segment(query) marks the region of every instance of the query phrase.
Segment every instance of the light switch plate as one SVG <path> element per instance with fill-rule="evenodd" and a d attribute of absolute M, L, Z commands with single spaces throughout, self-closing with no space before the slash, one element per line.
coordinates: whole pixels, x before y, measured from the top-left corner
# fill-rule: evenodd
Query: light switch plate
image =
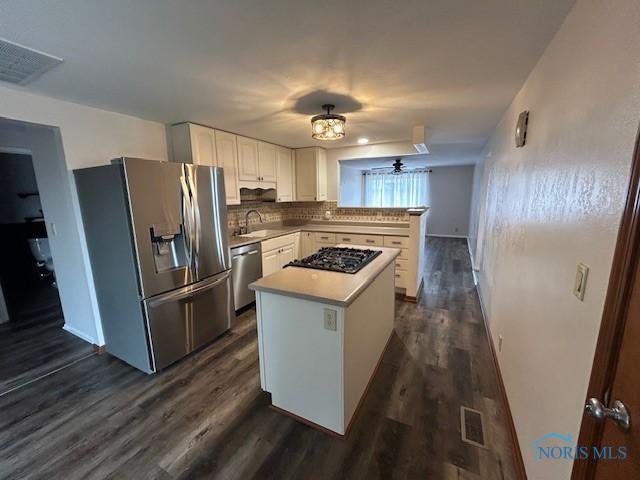
<path fill-rule="evenodd" d="M 577 267 L 573 294 L 580 300 L 583 301 L 585 293 L 588 273 L 589 271 L 589 267 L 583 263 L 579 263 Z"/>
<path fill-rule="evenodd" d="M 326 330 L 337 331 L 337 311 L 332 309 L 324 308 L 324 327 Z"/>

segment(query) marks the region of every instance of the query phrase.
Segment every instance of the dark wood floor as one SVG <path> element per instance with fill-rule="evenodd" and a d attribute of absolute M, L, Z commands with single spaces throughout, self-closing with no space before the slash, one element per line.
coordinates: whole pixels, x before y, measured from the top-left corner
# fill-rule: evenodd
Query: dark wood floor
<path fill-rule="evenodd" d="M 34 287 L 22 293 L 24 298 L 15 299 L 14 307 L 11 313 L 11 321 L 0 325 L 0 395 L 83 358 L 92 353 L 92 345 L 63 330 L 64 321 L 57 291 L 46 282 L 38 288 Z"/>
<path fill-rule="evenodd" d="M 357 479 L 361 478 L 514 479 L 510 446 L 485 333 L 464 240 L 429 238 L 426 292 L 418 305 L 398 301 L 395 333 L 348 440 L 336 439 L 268 409 L 268 398 L 259 388 L 258 357 L 254 311 L 244 312 L 232 330 L 210 346 L 158 375 L 147 376 L 106 355 L 89 357 L 68 368 L 0 398 L 0 475 L 8 478 L 123 479 L 270 478 Z M 484 411 L 488 450 L 460 441 L 460 405 Z"/>

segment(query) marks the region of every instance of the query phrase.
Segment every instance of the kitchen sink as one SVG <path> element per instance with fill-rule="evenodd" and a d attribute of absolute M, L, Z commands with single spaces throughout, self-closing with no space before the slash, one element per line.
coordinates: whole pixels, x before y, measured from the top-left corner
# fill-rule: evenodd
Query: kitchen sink
<path fill-rule="evenodd" d="M 262 238 L 266 237 L 270 235 L 279 234 L 283 232 L 282 230 L 272 229 L 262 229 L 264 230 L 259 230 L 244 234 L 239 235 L 239 237 L 248 238 Z"/>

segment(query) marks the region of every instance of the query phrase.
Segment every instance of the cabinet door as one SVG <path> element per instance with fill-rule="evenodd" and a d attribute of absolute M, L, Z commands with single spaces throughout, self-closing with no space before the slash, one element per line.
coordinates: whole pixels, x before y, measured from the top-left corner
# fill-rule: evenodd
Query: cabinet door
<path fill-rule="evenodd" d="M 294 200 L 293 163 L 291 150 L 285 148 L 279 147 L 276 152 L 277 166 L 277 183 L 276 187 L 277 191 L 277 202 L 290 202 Z"/>
<path fill-rule="evenodd" d="M 281 266 L 279 262 L 279 249 L 275 249 L 262 253 L 262 275 L 267 276 L 280 270 Z"/>
<path fill-rule="evenodd" d="M 255 140 L 238 136 L 237 139 L 238 161 L 239 172 L 238 175 L 239 180 L 250 181 L 259 181 L 258 152 L 258 142 Z"/>
<path fill-rule="evenodd" d="M 268 182 L 276 182 L 277 178 L 276 153 L 276 146 L 274 145 L 263 142 L 258 142 L 258 173 L 259 181 Z"/>
<path fill-rule="evenodd" d="M 224 177 L 226 200 L 228 205 L 236 204 L 240 204 L 240 195 L 238 181 L 238 166 L 237 143 L 237 139 L 235 135 L 226 132 L 216 131 L 215 135 L 216 139 L 216 150 L 218 166 L 224 168 Z"/>
<path fill-rule="evenodd" d="M 317 172 L 314 147 L 297 149 L 295 155 L 296 187 L 296 199 L 299 201 L 316 201 L 316 174 Z"/>
<path fill-rule="evenodd" d="M 217 166 L 216 155 L 215 134 L 215 130 L 205 127 L 199 125 L 189 124 L 192 156 L 192 163 L 198 165 L 213 166 Z"/>
<path fill-rule="evenodd" d="M 296 259 L 295 250 L 295 244 L 291 243 L 291 244 L 286 245 L 280 249 L 279 258 L 279 263 L 281 269 L 287 264 L 292 261 Z"/>
<path fill-rule="evenodd" d="M 314 237 L 312 232 L 301 232 L 300 243 L 300 257 L 303 258 L 309 256 L 315 252 L 314 247 Z"/>
<path fill-rule="evenodd" d="M 316 186 L 317 192 L 316 196 L 318 201 L 327 201 L 327 165 L 326 150 L 318 147 L 316 157 Z"/>

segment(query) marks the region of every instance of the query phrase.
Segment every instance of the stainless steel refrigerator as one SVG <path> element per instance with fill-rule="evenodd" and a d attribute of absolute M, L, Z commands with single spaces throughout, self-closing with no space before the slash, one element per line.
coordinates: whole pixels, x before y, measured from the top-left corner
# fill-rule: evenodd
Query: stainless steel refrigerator
<path fill-rule="evenodd" d="M 223 173 L 220 168 L 128 158 L 112 160 L 111 165 L 75 170 L 74 174 L 96 290 L 107 351 L 135 367 L 149 373 L 158 371 L 205 344 L 229 329 L 234 312 Z"/>

